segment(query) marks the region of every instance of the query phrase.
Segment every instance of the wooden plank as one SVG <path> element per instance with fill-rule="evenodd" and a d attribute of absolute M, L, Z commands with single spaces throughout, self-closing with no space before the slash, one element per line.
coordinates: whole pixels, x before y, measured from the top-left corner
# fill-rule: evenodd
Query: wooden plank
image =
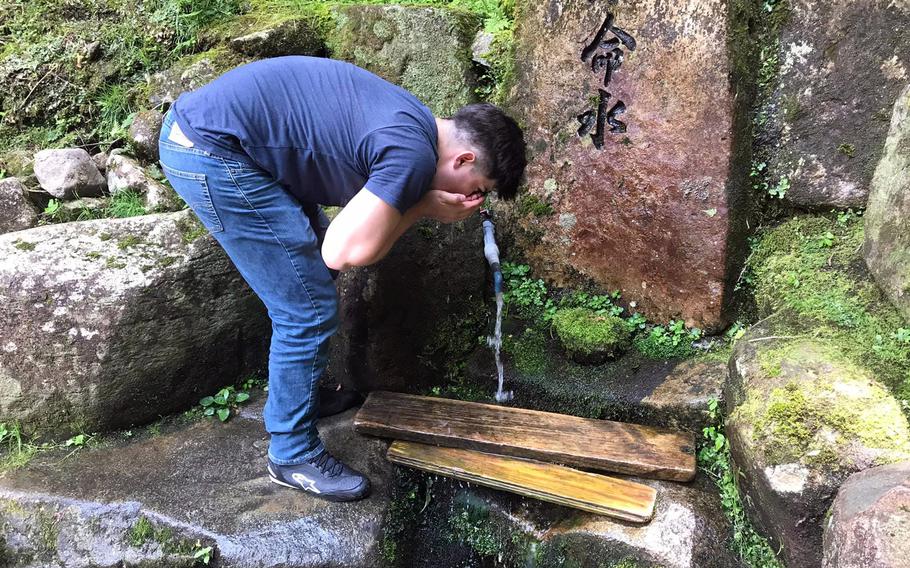
<path fill-rule="evenodd" d="M 387 392 L 372 392 L 355 417 L 354 424 L 357 431 L 380 436 L 441 446 L 471 449 L 496 454 L 527 458 L 585 468 L 677 481 L 690 481 L 695 475 L 694 435 L 639 425 L 583 418 L 517 408 Z"/>
<path fill-rule="evenodd" d="M 396 441 L 389 447 L 387 458 L 395 463 L 565 506 L 629 521 L 643 523 L 652 520 L 657 490 L 642 484 L 537 461 L 453 448 L 444 448 L 410 442 Z"/>

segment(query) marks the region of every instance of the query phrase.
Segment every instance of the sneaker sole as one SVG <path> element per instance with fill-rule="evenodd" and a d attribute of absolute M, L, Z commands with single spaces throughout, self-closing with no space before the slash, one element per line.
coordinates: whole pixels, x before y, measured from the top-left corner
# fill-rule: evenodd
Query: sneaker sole
<path fill-rule="evenodd" d="M 370 488 L 368 482 L 363 489 L 357 491 L 335 494 L 317 493 L 309 491 L 299 486 L 292 485 L 278 479 L 269 473 L 269 478 L 271 482 L 281 486 L 303 492 L 318 498 L 334 502 L 346 502 L 358 500 L 364 498 L 368 495 Z"/>

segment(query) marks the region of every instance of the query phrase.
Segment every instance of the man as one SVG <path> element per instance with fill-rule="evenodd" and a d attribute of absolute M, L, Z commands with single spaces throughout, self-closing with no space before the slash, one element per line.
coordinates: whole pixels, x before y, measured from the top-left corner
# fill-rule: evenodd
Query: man
<path fill-rule="evenodd" d="M 370 480 L 334 458 L 324 447 L 316 430 L 319 379 L 326 365 L 328 340 L 337 328 L 337 297 L 330 271 L 371 264 L 383 258 L 398 238 L 421 217 L 454 223 L 477 212 L 486 194 L 495 188 L 500 198 L 513 199 L 526 164 L 524 139 L 518 125 L 492 104 L 468 105 L 450 119 L 435 118 L 413 95 L 356 66 L 335 60 L 305 57 L 284 57 L 256 62 L 234 69 L 199 90 L 180 96 L 166 117 L 159 142 L 162 167 L 168 179 L 228 254 L 244 278 L 266 306 L 273 325 L 269 361 L 269 393 L 264 412 L 265 426 L 271 436 L 267 466 L 271 481 L 339 502 L 366 497 Z M 321 238 L 321 213 L 317 204 L 344 206 Z"/>

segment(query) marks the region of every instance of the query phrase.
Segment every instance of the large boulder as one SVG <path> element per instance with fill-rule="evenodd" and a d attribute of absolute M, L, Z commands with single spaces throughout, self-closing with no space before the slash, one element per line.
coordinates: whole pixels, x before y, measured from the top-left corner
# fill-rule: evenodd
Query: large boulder
<path fill-rule="evenodd" d="M 241 54 L 253 57 L 273 57 L 289 55 L 319 55 L 325 52 L 325 37 L 324 30 L 314 24 L 310 18 L 292 18 L 270 24 L 264 27 L 258 27 L 253 31 L 247 30 L 244 34 L 232 39 L 229 44 L 231 48 Z"/>
<path fill-rule="evenodd" d="M 71 449 L 39 456 L 21 470 L 4 473 L 0 480 L 0 563 L 4 566 L 64 566 L 71 568 L 113 568 L 123 566 L 193 567 L 202 564 L 193 560 L 193 553 L 210 546 L 214 565 L 226 568 L 372 568 L 380 565 L 379 538 L 381 520 L 389 505 L 388 489 L 391 467 L 384 458 L 385 442 L 359 436 L 352 430 L 353 411 L 320 421 L 319 433 L 334 455 L 369 475 L 372 483 L 371 495 L 363 501 L 339 505 L 270 483 L 265 468 L 268 441 L 262 426 L 261 401 L 224 424 L 211 419 L 180 426 L 163 423 L 159 433 L 133 430 L 131 439 L 113 438 L 98 448 L 84 449 L 66 458 Z"/>
<path fill-rule="evenodd" d="M 373 266 L 349 270 L 338 279 L 341 325 L 333 343 L 326 381 L 348 383 L 363 391 L 382 389 L 417 391 L 446 382 L 461 373 L 461 369 L 485 323 L 488 308 L 484 306 L 487 279 L 479 218 L 475 217 L 461 223 L 449 225 L 425 220 L 400 239 L 385 259 Z M 470 86 L 474 84 L 470 46 L 480 20 L 464 12 L 440 8 L 360 5 L 333 8 L 336 24 L 328 39 L 333 56 L 349 60 L 413 92 L 438 116 L 446 116 L 474 99 Z"/>
<path fill-rule="evenodd" d="M 38 222 L 38 213 L 26 197 L 27 188 L 16 178 L 0 179 L 0 233 L 6 233 L 34 227 Z"/>
<path fill-rule="evenodd" d="M 270 329 L 265 310 L 220 249 L 188 212 L 57 224 L 0 236 L 0 298 L 4 306 L 0 322 L 0 422 L 19 421 L 27 428 L 55 438 L 77 432 L 94 432 L 142 422 L 193 405 L 200 397 L 265 365 Z"/>
<path fill-rule="evenodd" d="M 732 454 L 747 512 L 760 529 L 782 548 L 782 555 L 788 566 L 817 567 L 821 565 L 823 519 L 840 485 L 850 474 L 865 469 L 910 458 L 910 427 L 896 399 L 866 370 L 846 360 L 836 348 L 815 339 L 783 339 L 775 317 L 752 328 L 738 343 L 730 362 L 730 374 L 725 393 L 728 415 L 726 426 Z"/>
<path fill-rule="evenodd" d="M 488 309 L 484 304 L 486 277 L 480 221 L 476 216 L 461 223 L 447 224 L 425 221 L 413 228 L 398 241 L 386 258 L 372 266 L 346 271 L 338 280 L 341 320 L 339 330 L 332 342 L 332 354 L 327 379 L 352 385 L 363 392 L 378 389 L 417 391 L 442 383 L 458 374 L 460 367 L 475 345 L 485 323 Z"/>
<path fill-rule="evenodd" d="M 726 324 L 726 303 L 742 257 L 746 230 L 750 87 L 745 86 L 752 41 L 744 35 L 749 11 L 720 0 L 691 0 L 671 5 L 653 0 L 621 5 L 574 0 L 523 3 L 517 17 L 516 44 L 517 80 L 511 103 L 527 127 L 526 136 L 533 155 L 529 165 L 527 194 L 513 209 L 519 244 L 538 273 L 561 286 L 591 280 L 604 289 L 618 289 L 650 318 L 665 321 L 681 315 L 689 326 L 717 329 Z"/>
<path fill-rule="evenodd" d="M 772 125 L 773 133 L 769 138 L 780 148 L 773 149 L 769 169 L 772 179 L 788 178 L 790 186 L 784 198 L 800 206 L 827 209 L 831 208 L 864 207 L 869 193 L 869 186 L 887 134 L 892 105 L 910 77 L 910 4 L 886 0 L 875 0 L 868 2 L 795 0 L 787 3 L 789 16 L 783 24 L 776 58 L 779 62 L 772 101 L 777 119 Z"/>
<path fill-rule="evenodd" d="M 480 25 L 479 18 L 467 12 L 433 7 L 419 7 L 364 5 L 343 6 L 335 8 L 336 28 L 329 37 L 329 47 L 333 57 L 350 61 L 408 90 L 429 106 L 436 115 L 442 117 L 450 116 L 462 106 L 477 101 L 472 90 L 477 81 L 473 71 L 471 46 L 475 34 Z"/>
<path fill-rule="evenodd" d="M 865 218 L 864 258 L 877 283 L 910 322 L 910 85 L 901 94 L 894 106 L 890 129 L 882 158 L 877 167 L 872 182 Z"/>
<path fill-rule="evenodd" d="M 824 532 L 824 568 L 905 568 L 910 565 L 910 461 L 870 469 L 854 474 L 842 485 L 832 507 Z"/>
<path fill-rule="evenodd" d="M 74 197 L 90 197 L 100 195 L 106 186 L 104 178 L 98 170 L 88 152 L 80 148 L 67 149 L 41 150 L 34 156 L 34 172 L 42 188 L 52 196 L 59 199 L 68 199 Z"/>

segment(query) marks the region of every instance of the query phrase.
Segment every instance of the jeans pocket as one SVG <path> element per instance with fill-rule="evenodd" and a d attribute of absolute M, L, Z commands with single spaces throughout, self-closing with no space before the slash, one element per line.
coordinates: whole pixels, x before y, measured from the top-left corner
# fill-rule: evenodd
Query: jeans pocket
<path fill-rule="evenodd" d="M 223 232 L 224 228 L 213 204 L 205 174 L 197 174 L 174 169 L 162 163 L 162 168 L 168 180 L 176 191 L 195 213 L 201 222 L 210 233 Z"/>

